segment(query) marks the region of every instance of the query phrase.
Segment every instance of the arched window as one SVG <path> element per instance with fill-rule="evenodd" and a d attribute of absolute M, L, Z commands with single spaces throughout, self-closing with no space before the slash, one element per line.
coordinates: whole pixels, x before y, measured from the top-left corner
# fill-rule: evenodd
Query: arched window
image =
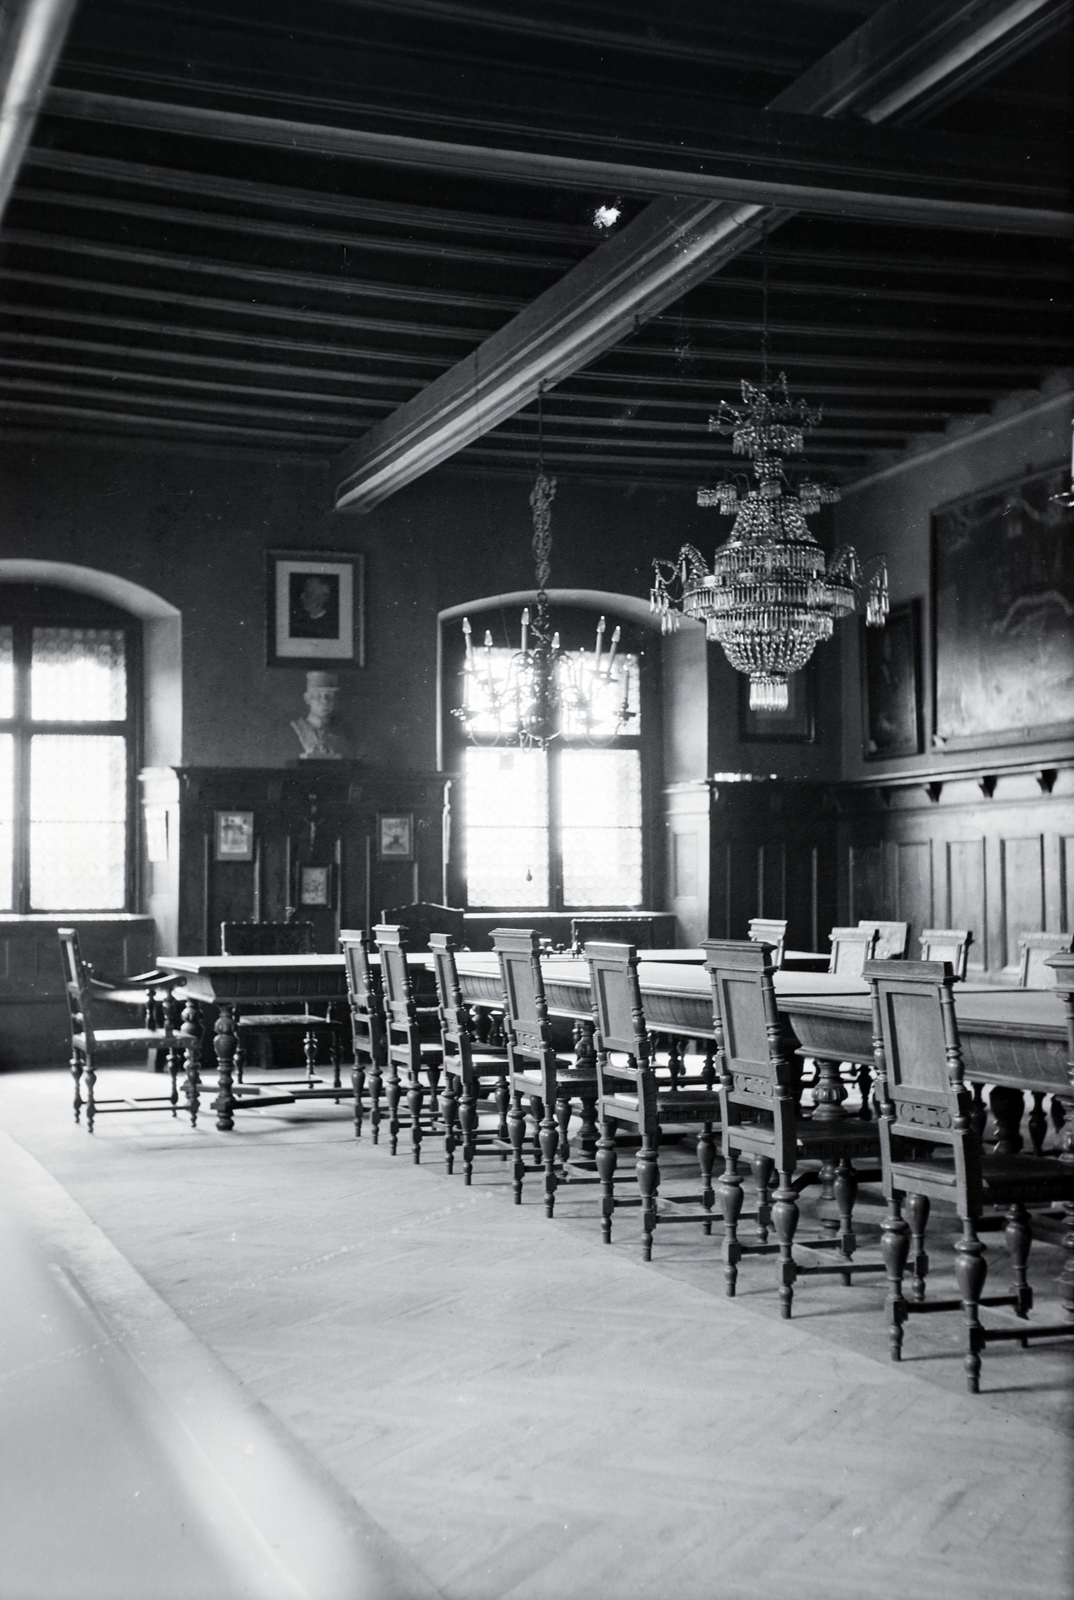
<path fill-rule="evenodd" d="M 573 911 L 587 909 L 634 909 L 650 902 L 652 895 L 648 817 L 650 792 L 659 780 L 659 652 L 652 631 L 609 617 L 624 628 L 618 658 L 630 662 L 630 719 L 615 737 L 594 739 L 570 724 L 544 751 L 468 742 L 454 713 L 461 695 L 463 648 L 458 621 L 445 623 L 443 655 L 444 761 L 456 778 L 452 817 L 451 884 L 453 901 L 472 909 Z M 517 646 L 507 631 L 517 624 L 517 610 L 475 613 L 472 620 L 479 639 L 487 627 L 493 634 L 492 666 L 505 668 Z M 595 612 L 556 604 L 553 617 L 565 648 L 593 647 Z"/>
<path fill-rule="evenodd" d="M 72 591 L 28 583 L 0 586 L 0 908 L 18 912 L 126 911 L 132 907 L 132 857 L 133 775 L 136 767 L 140 689 L 140 624 L 109 603 Z"/>

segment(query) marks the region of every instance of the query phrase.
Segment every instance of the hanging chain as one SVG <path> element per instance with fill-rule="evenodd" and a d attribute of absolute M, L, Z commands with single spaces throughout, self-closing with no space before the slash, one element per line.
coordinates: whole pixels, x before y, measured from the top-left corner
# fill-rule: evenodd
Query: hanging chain
<path fill-rule="evenodd" d="M 762 359 L 762 386 L 767 389 L 769 381 L 769 289 L 768 238 L 768 226 L 766 221 L 762 228 L 762 330 L 761 337 Z"/>
<path fill-rule="evenodd" d="M 538 449 L 537 476 L 530 498 L 533 520 L 533 536 L 532 545 L 536 574 L 538 612 L 543 612 L 547 607 L 547 587 L 550 577 L 550 557 L 552 544 L 551 525 L 551 504 L 556 492 L 556 479 L 547 475 L 544 469 L 543 442 L 543 385 L 538 392 Z"/>

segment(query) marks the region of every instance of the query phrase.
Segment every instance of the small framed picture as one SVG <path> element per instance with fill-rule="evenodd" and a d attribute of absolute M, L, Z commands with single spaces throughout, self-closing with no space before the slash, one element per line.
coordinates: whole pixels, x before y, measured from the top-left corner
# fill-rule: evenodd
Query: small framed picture
<path fill-rule="evenodd" d="M 860 640 L 864 760 L 902 757 L 922 752 L 923 746 L 922 706 L 920 663 L 920 602 L 914 599 L 892 607 L 883 629 L 870 629 L 861 621 Z"/>
<path fill-rule="evenodd" d="M 364 591 L 364 555 L 325 551 L 269 551 L 267 559 L 267 665 L 272 666 L 317 668 L 321 667 L 365 666 Z"/>
<path fill-rule="evenodd" d="M 305 866 L 300 869 L 300 890 L 299 903 L 303 906 L 328 906 L 332 904 L 331 889 L 331 878 L 332 870 L 330 866 Z"/>
<path fill-rule="evenodd" d="M 791 675 L 788 680 L 788 707 L 781 711 L 752 711 L 749 706 L 749 678 L 739 674 L 739 735 L 743 742 L 809 743 L 814 741 L 814 701 L 813 668 L 811 663 L 800 671 Z"/>
<path fill-rule="evenodd" d="M 254 856 L 254 813 L 250 811 L 215 811 L 215 858 L 217 862 L 236 861 L 252 861 Z"/>
<path fill-rule="evenodd" d="M 403 814 L 378 814 L 378 855 L 380 859 L 413 860 L 413 813 Z"/>

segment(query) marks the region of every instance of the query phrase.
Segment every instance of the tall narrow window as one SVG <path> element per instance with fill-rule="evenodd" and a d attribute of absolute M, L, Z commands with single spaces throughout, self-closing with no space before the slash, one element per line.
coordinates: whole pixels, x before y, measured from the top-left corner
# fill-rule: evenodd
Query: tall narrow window
<path fill-rule="evenodd" d="M 3 592 L 0 602 L 11 619 L 0 624 L 0 905 L 19 912 L 121 911 L 128 906 L 130 793 L 134 724 L 130 678 L 135 632 L 112 608 L 60 592 L 18 587 Z"/>

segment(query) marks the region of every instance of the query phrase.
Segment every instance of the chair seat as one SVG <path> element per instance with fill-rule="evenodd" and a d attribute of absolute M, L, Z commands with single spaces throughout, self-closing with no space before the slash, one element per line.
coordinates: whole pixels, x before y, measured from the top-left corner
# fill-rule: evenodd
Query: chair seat
<path fill-rule="evenodd" d="M 155 986 L 149 985 L 141 988 L 114 988 L 102 986 L 94 995 L 94 1000 L 109 1004 L 118 1004 L 136 1007 L 143 1011 Z"/>
<path fill-rule="evenodd" d="M 237 1019 L 237 1027 L 242 1028 L 257 1028 L 291 1026 L 314 1027 L 338 1027 L 342 1025 L 336 1020 L 315 1014 L 308 1016 L 303 1013 L 266 1013 L 241 1015 Z"/>
<path fill-rule="evenodd" d="M 178 1037 L 160 1030 L 138 1029 L 94 1029 L 94 1038 L 96 1045 L 105 1047 L 124 1044 L 155 1044 L 166 1046 Z M 84 1033 L 73 1034 L 73 1045 L 85 1053 L 86 1047 L 86 1038 Z"/>
<path fill-rule="evenodd" d="M 986 1154 L 982 1163 L 982 1196 L 987 1205 L 1000 1205 L 1017 1200 L 1074 1200 L 1074 1176 L 1054 1158 L 1015 1155 L 1011 1156 Z M 940 1185 L 949 1186 L 953 1194 L 958 1189 L 953 1159 L 946 1157 L 946 1152 L 938 1159 L 895 1161 L 892 1170 L 900 1185 L 911 1185 L 915 1177 L 933 1187 Z"/>
<path fill-rule="evenodd" d="M 690 1121 L 718 1120 L 720 1116 L 720 1102 L 718 1094 L 693 1094 L 688 1091 L 658 1092 L 656 1100 L 656 1109 L 661 1120 Z M 637 1116 L 639 1108 L 638 1097 L 627 1094 L 605 1095 L 603 1105 L 613 1116 L 616 1109 Z"/>

